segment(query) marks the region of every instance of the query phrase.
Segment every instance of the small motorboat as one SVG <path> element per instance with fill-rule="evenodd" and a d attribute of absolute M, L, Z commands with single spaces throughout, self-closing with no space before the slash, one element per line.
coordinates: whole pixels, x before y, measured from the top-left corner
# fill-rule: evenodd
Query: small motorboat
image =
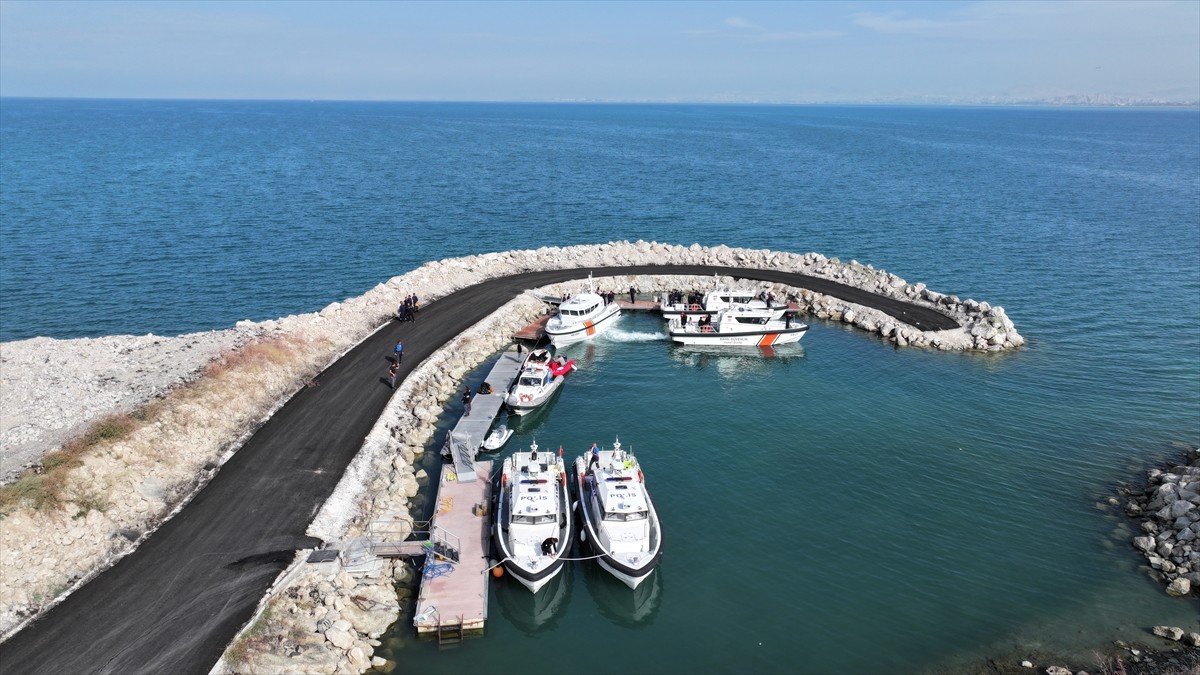
<path fill-rule="evenodd" d="M 581 516 L 581 536 L 595 551 L 599 565 L 634 590 L 655 570 L 662 556 L 662 534 L 658 516 L 645 486 L 643 474 L 637 459 L 632 453 L 623 451 L 618 438 L 610 451 L 594 447 L 590 452 L 576 459 L 573 466 Z"/>
<path fill-rule="evenodd" d="M 748 346 L 768 347 L 800 341 L 807 329 L 807 325 L 793 321 L 791 317 L 777 318 L 774 309 L 742 307 L 726 308 L 716 313 L 715 321 L 710 314 L 696 316 L 682 315 L 670 321 L 668 333 L 672 341 L 688 345 Z"/>
<path fill-rule="evenodd" d="M 565 375 L 575 368 L 575 361 L 553 356 L 550 350 L 542 348 L 530 351 L 505 399 L 505 403 L 513 414 L 520 415 L 526 414 L 545 404 L 565 380 Z"/>
<path fill-rule="evenodd" d="M 489 434 L 481 444 L 481 448 L 492 453 L 502 448 L 512 436 L 514 430 L 508 427 L 506 423 L 502 422 L 493 428 Z"/>
<path fill-rule="evenodd" d="M 616 323 L 615 319 L 621 314 L 621 307 L 615 302 L 606 304 L 604 300 L 595 290 L 589 273 L 587 291 L 571 296 L 559 305 L 557 313 L 547 321 L 544 330 L 553 345 L 560 346 L 589 339 L 603 332 Z"/>
<path fill-rule="evenodd" d="M 565 555 L 570 551 L 573 534 L 573 524 L 566 481 L 565 465 L 561 454 L 539 453 L 535 441 L 528 452 L 517 452 L 505 459 L 501 472 L 494 526 L 495 542 L 504 568 L 535 594 L 562 570 Z"/>

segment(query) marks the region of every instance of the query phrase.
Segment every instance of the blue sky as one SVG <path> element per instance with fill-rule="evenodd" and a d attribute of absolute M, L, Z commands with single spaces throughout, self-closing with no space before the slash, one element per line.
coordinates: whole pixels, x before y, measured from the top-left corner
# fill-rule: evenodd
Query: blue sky
<path fill-rule="evenodd" d="M 523 100 L 853 102 L 932 99 L 1041 98 L 1085 94 L 1194 101 L 1200 98 L 1200 1 L 1020 2 L 427 2 L 61 2 L 2 0 L 0 4 L 0 96 L 410 100 Z"/>

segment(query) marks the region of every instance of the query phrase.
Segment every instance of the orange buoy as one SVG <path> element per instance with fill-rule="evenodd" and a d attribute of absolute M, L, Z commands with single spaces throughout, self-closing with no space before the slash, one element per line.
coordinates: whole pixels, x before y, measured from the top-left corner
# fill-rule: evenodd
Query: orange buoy
<path fill-rule="evenodd" d="M 503 576 L 504 572 L 503 567 L 498 565 L 492 569 L 492 573 L 494 577 L 499 578 Z"/>
<path fill-rule="evenodd" d="M 639 468 L 638 473 L 638 478 L 639 482 L 644 482 L 643 472 Z"/>

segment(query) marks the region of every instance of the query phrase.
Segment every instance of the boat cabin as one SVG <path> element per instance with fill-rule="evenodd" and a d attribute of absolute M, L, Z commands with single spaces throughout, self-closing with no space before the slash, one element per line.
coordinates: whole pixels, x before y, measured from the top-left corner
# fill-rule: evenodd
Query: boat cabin
<path fill-rule="evenodd" d="M 558 508 L 557 484 L 553 479 L 544 458 L 530 457 L 521 457 L 520 472 L 514 477 L 516 483 L 513 487 L 512 524 L 528 524 L 557 523 L 558 517 Z"/>
<path fill-rule="evenodd" d="M 586 304 L 582 302 L 571 304 L 569 300 L 567 304 L 560 306 L 559 315 L 565 317 L 584 317 L 589 316 L 596 312 L 601 305 L 599 299 L 597 298 L 591 302 Z"/>
<path fill-rule="evenodd" d="M 604 520 L 618 522 L 644 520 L 648 518 L 649 507 L 636 459 L 620 451 L 614 451 L 605 458 L 598 469 L 594 469 L 592 476 L 596 484 L 596 495 L 599 500 Z"/>
<path fill-rule="evenodd" d="M 539 388 L 548 384 L 553 380 L 553 376 L 549 369 L 545 368 L 527 368 L 520 374 L 517 384 L 521 387 L 526 387 Z"/>

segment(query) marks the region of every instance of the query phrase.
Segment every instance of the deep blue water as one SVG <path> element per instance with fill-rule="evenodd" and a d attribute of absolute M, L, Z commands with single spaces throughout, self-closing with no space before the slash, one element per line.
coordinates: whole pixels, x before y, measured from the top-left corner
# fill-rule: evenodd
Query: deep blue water
<path fill-rule="evenodd" d="M 319 309 L 434 259 L 515 248 L 639 239 L 820 253 L 874 265 L 935 289 L 1002 305 L 1030 343 L 1015 354 L 982 356 L 898 350 L 871 336 L 818 321 L 800 347 L 774 356 L 689 353 L 665 345 L 654 317 L 624 317 L 620 333 L 575 349 L 585 365 L 541 419 L 530 422 L 512 442 L 583 447 L 618 435 L 639 452 L 666 523 L 669 548 L 652 598 L 631 598 L 585 565 L 574 570 L 553 610 L 532 618 L 528 599 L 497 583 L 487 638 L 464 649 L 441 653 L 401 628 L 388 645 L 404 644 L 405 669 L 427 672 L 906 672 L 1039 645 L 1083 654 L 1113 638 L 1135 639 L 1156 622 L 1196 627 L 1195 602 L 1170 599 L 1140 572 L 1124 519 L 1095 508 L 1116 484 L 1200 437 L 1200 111 L 1190 110 L 2 100 L 0 104 L 0 339 L 190 332 Z M 600 665 L 557 656 L 586 653 L 596 638 L 619 647 L 630 659 Z"/>

